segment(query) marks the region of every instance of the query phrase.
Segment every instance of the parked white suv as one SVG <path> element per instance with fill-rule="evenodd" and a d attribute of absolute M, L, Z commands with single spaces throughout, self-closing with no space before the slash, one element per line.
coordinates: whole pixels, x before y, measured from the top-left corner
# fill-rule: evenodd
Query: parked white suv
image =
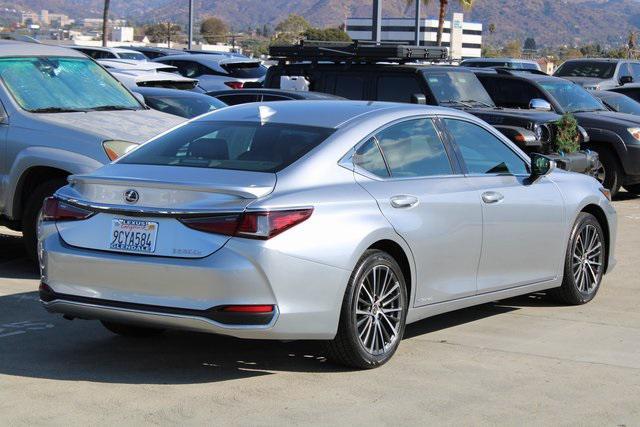
<path fill-rule="evenodd" d="M 29 255 L 35 257 L 36 237 L 36 221 L 44 199 L 66 184 L 68 175 L 89 172 L 115 159 L 132 148 L 158 134 L 183 122 L 186 119 L 149 109 L 121 84 L 93 60 L 78 52 L 65 48 L 3 40 L 0 44 L 0 154 L 0 223 L 14 230 L 22 230 Z"/>
<path fill-rule="evenodd" d="M 99 47 L 77 46 L 69 46 L 69 47 L 86 55 L 94 59 L 121 59 L 143 61 L 147 61 L 148 59 L 145 55 L 140 52 L 133 50 L 122 48 Z"/>
<path fill-rule="evenodd" d="M 640 82 L 640 61 L 600 58 L 595 59 L 579 59 L 569 60 L 563 63 L 555 72 L 553 76 L 565 78 L 572 81 L 580 85 L 589 90 L 605 90 L 610 89 L 634 82 Z"/>

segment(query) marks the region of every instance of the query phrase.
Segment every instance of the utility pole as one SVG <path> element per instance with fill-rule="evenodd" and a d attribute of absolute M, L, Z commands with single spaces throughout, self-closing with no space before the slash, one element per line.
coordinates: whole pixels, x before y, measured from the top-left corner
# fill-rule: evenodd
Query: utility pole
<path fill-rule="evenodd" d="M 167 47 L 170 48 L 171 48 L 171 22 L 167 22 Z"/>
<path fill-rule="evenodd" d="M 421 24 L 421 4 L 422 0 L 415 0 L 415 44 L 416 46 L 420 46 Z"/>
<path fill-rule="evenodd" d="M 193 12 L 194 4 L 194 0 L 189 0 L 189 9 L 188 36 L 188 49 L 190 50 L 192 49 L 193 35 L 193 27 L 194 17 Z"/>
<path fill-rule="evenodd" d="M 373 5 L 372 28 L 372 40 L 377 43 L 381 43 L 381 32 L 382 24 L 381 26 L 382 8 L 382 0 L 373 0 Z"/>

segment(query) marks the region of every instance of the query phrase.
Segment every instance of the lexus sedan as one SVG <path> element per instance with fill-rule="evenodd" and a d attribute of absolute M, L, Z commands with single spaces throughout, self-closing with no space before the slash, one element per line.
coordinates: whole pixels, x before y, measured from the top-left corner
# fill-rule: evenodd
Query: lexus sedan
<path fill-rule="evenodd" d="M 97 319 L 111 332 L 131 336 L 149 335 L 170 328 L 209 332 L 243 338 L 325 340 L 332 360 L 357 368 L 372 368 L 387 362 L 397 349 L 407 324 L 444 312 L 546 289 L 568 304 L 584 304 L 595 297 L 605 273 L 613 267 L 617 217 L 606 192 L 593 177 L 555 170 L 552 162 L 536 154 L 531 159 L 492 127 L 465 112 L 417 105 L 353 101 L 292 101 L 278 103 L 238 105 L 209 113 L 157 137 L 92 174 L 70 176 L 70 184 L 45 201 L 39 230 L 42 279 L 39 296 L 46 309 L 72 318 Z"/>

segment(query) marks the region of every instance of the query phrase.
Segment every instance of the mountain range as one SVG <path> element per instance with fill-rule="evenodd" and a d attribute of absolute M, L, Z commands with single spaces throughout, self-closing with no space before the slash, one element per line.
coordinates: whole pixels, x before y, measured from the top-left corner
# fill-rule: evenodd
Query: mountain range
<path fill-rule="evenodd" d="M 618 45 L 626 40 L 630 31 L 638 30 L 640 26 L 640 0 L 476 0 L 474 7 L 466 13 L 465 20 L 484 23 L 485 33 L 490 23 L 496 26 L 495 34 L 487 35 L 492 43 L 500 43 L 510 40 L 534 37 L 539 45 L 585 44 L 594 42 L 612 45 Z M 227 21 L 234 30 L 261 27 L 265 24 L 274 26 L 291 12 L 302 15 L 315 26 L 338 26 L 349 16 L 367 17 L 371 15 L 371 0 L 195 0 L 196 16 L 201 19 L 207 16 L 217 16 Z M 186 23 L 188 0 L 111 0 L 112 16 L 128 18 L 137 23 L 147 23 L 170 20 L 180 24 Z M 17 0 L 13 1 L 0 1 L 0 7 L 14 7 L 19 9 L 38 11 L 42 9 L 66 14 L 74 18 L 101 17 L 103 0 Z M 413 7 L 406 7 L 406 0 L 383 0 L 385 17 L 413 17 Z M 431 5 L 425 10 L 429 17 L 436 17 L 436 0 L 431 0 Z M 450 0 L 450 12 L 459 9 L 457 0 Z"/>

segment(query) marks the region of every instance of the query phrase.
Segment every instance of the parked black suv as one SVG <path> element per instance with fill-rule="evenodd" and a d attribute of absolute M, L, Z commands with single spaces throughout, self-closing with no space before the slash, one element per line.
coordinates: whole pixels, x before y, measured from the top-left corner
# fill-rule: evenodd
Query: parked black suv
<path fill-rule="evenodd" d="M 287 47 L 280 46 L 272 47 L 270 52 L 272 59 L 278 59 L 280 63 L 269 68 L 264 84 L 268 88 L 281 88 L 281 82 L 286 82 L 288 77 L 305 78 L 310 91 L 327 93 L 355 100 L 370 100 L 427 104 L 462 109 L 488 122 L 522 148 L 525 152 L 551 154 L 556 122 L 560 116 L 554 112 L 498 108 L 495 104 L 474 73 L 469 69 L 461 67 L 408 63 L 404 63 L 429 57 L 428 48 L 401 45 L 393 46 L 367 46 L 358 51 L 358 45 L 319 45 L 313 46 L 301 44 Z M 598 162 L 596 153 L 577 153 L 572 156 L 581 160 L 560 162 L 560 166 L 579 172 L 594 172 Z M 581 131 L 581 136 L 587 139 L 586 132 Z"/>
<path fill-rule="evenodd" d="M 603 168 L 599 177 L 604 186 L 610 190 L 613 196 L 622 185 L 630 192 L 640 195 L 640 118 L 632 115 L 610 111 L 591 94 L 579 85 L 561 78 L 540 74 L 518 71 L 497 70 L 492 72 L 484 70 L 475 73 L 497 106 L 527 110 L 533 103 L 539 108 L 545 108 L 558 114 L 571 113 L 589 135 L 589 142 L 584 142 L 582 147 L 598 152 Z"/>

